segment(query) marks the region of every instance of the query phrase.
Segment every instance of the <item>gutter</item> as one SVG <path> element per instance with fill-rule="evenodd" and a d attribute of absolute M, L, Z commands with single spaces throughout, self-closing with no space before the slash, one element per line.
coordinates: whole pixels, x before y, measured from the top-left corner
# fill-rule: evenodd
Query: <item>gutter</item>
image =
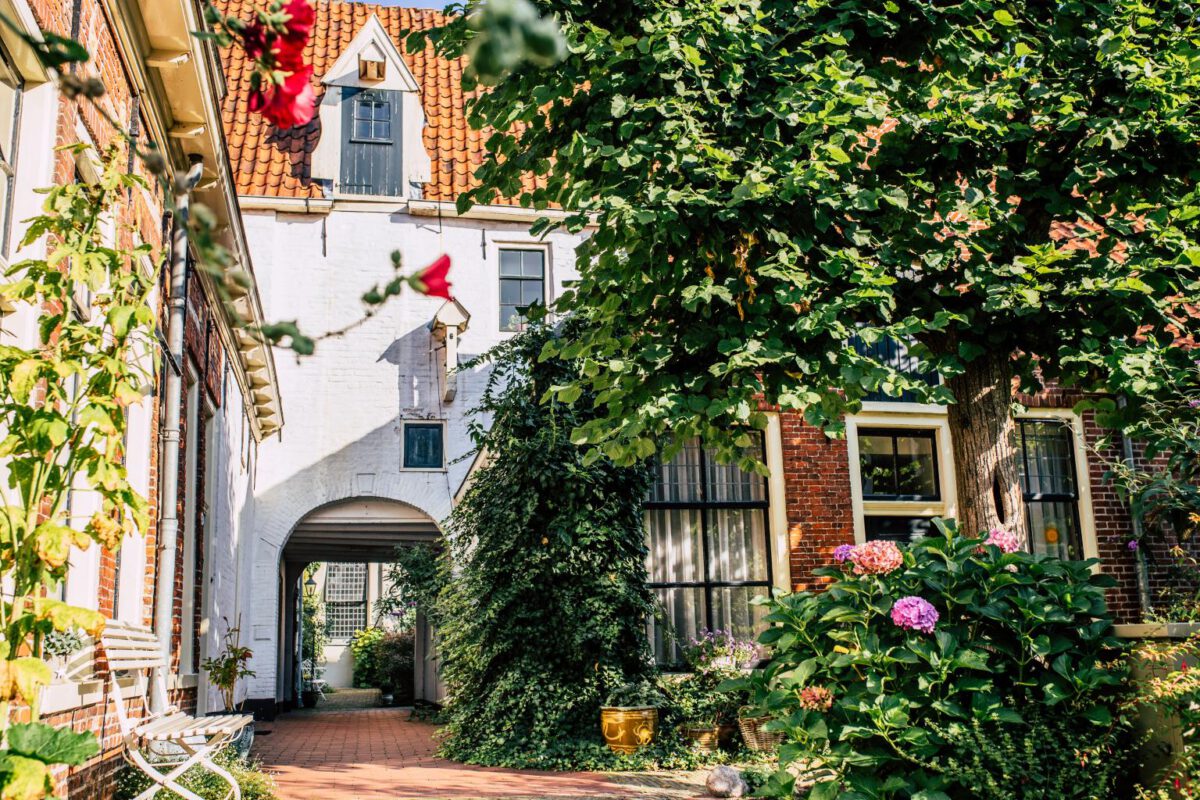
<path fill-rule="evenodd" d="M 1135 553 L 1138 595 L 1143 618 L 1147 618 L 1152 610 L 1152 603 L 1150 595 L 1148 566 L 1143 548 L 1139 546 Z M 1127 469 L 1133 471 L 1136 466 L 1132 440 L 1122 431 L 1122 442 L 1123 456 Z M 1144 532 L 1141 516 L 1135 514 L 1131 503 L 1130 505 L 1130 515 L 1134 539 L 1140 543 Z M 1127 404 L 1126 398 L 1121 395 L 1118 399 L 1118 405 L 1123 409 Z"/>
<path fill-rule="evenodd" d="M 165 406 L 161 437 L 159 525 L 156 562 L 154 617 L 154 629 L 162 649 L 164 666 L 160 667 L 164 681 L 154 681 L 150 699 L 152 712 L 163 713 L 170 703 L 164 692 L 165 681 L 171 669 L 175 589 L 176 556 L 179 530 L 178 514 L 180 446 L 183 388 L 182 370 L 167 370 L 164 383 Z M 203 162 L 196 159 L 174 198 L 177 211 L 173 223 L 170 283 L 169 287 L 167 345 L 169 357 L 179 365 L 184 364 L 188 243 L 189 191 L 202 176 Z"/>

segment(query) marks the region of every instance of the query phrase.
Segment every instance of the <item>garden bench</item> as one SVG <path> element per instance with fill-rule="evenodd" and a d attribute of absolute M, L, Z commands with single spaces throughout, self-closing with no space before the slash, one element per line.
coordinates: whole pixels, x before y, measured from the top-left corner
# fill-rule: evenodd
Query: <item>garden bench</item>
<path fill-rule="evenodd" d="M 204 800 L 199 796 L 178 784 L 177 779 L 195 765 L 215 773 L 232 787 L 226 799 L 241 800 L 239 785 L 228 772 L 213 762 L 211 757 L 242 731 L 253 719 L 252 715 L 230 714 L 196 717 L 172 707 L 163 712 L 138 719 L 131 718 L 126 709 L 126 702 L 139 697 L 125 697 L 117 673 L 147 673 L 147 681 L 140 683 L 140 699 L 145 709 L 149 708 L 147 688 L 156 680 L 165 698 L 165 663 L 158 637 L 147 628 L 116 621 L 108 621 L 101 637 L 102 646 L 108 663 L 110 678 L 126 759 L 155 783 L 134 800 L 147 800 L 166 787 L 187 800 Z"/>

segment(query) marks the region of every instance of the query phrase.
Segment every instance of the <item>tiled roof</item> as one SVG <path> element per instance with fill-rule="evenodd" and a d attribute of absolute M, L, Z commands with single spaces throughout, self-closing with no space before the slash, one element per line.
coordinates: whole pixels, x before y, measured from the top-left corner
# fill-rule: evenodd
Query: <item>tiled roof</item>
<path fill-rule="evenodd" d="M 467 125 L 461 81 L 464 61 L 435 57 L 430 46 L 424 53 L 406 53 L 399 38 L 402 31 L 428 29 L 443 25 L 447 17 L 436 11 L 333 0 L 312 0 L 316 14 L 312 35 L 304 56 L 314 67 L 314 84 L 320 101 L 324 88 L 319 81 L 373 14 L 397 44 L 417 82 L 426 117 L 423 140 L 432 162 L 431 182 L 424 186 L 424 199 L 452 202 L 471 185 L 470 176 L 483 159 L 486 132 L 474 131 Z M 239 195 L 300 198 L 321 198 L 322 187 L 310 180 L 311 157 L 320 136 L 319 121 L 281 132 L 248 110 L 250 64 L 238 48 L 226 48 L 222 54 L 229 90 L 222 109 L 231 161 Z M 249 19 L 253 0 L 219 0 L 224 12 Z"/>

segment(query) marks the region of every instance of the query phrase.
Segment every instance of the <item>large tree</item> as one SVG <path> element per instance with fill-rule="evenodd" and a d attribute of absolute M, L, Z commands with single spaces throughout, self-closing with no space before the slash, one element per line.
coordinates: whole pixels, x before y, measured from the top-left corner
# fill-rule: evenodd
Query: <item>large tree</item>
<path fill-rule="evenodd" d="M 909 393 L 949 406 L 961 519 L 968 530 L 1022 521 L 1012 429 L 1013 383 L 1032 392 L 1051 380 L 1087 391 L 1118 391 L 1136 400 L 1159 387 L 1157 375 L 1180 369 L 1197 326 L 1186 305 L 1198 299 L 1197 164 L 1200 123 L 1200 33 L 1195 5 L 1173 0 L 1009 0 L 538 0 L 540 10 L 560 18 L 571 52 L 550 68 L 520 67 L 472 101 L 471 123 L 496 129 L 475 188 L 459 206 L 515 195 L 527 206 L 570 208 L 569 227 L 598 226 L 577 257 L 582 278 L 558 306 L 588 321 L 574 341 L 548 345 L 585 365 L 557 396 L 570 400 L 586 387 L 602 412 L 576 434 L 622 464 L 698 433 L 733 447 L 728 431 L 765 425 L 760 402 L 802 410 L 811 423 L 835 430 L 869 392 Z M 849 343 L 855 337 L 868 344 L 897 339 L 944 379 L 934 387 Z M 438 33 L 438 45 L 453 55 L 470 44 L 471 16 Z"/>

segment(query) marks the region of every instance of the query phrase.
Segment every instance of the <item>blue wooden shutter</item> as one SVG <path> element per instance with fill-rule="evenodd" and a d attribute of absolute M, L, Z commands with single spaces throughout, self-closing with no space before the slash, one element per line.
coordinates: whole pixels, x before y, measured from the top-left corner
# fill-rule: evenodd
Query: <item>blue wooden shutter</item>
<path fill-rule="evenodd" d="M 342 151 L 340 175 L 340 190 L 345 193 L 368 195 L 399 196 L 403 195 L 401 108 L 401 93 L 397 91 L 353 88 L 345 88 L 342 97 Z"/>

